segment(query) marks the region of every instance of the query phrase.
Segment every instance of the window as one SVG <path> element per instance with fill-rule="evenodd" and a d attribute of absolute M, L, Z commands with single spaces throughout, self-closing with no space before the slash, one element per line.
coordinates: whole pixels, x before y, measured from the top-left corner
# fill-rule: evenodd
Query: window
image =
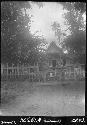
<path fill-rule="evenodd" d="M 63 64 L 65 67 L 66 61 L 66 59 L 63 59 Z"/>
<path fill-rule="evenodd" d="M 56 60 L 52 60 L 52 66 L 55 67 L 56 67 Z"/>
<path fill-rule="evenodd" d="M 34 73 L 34 69 L 32 68 L 30 68 L 30 73 Z"/>
<path fill-rule="evenodd" d="M 49 61 L 49 66 L 52 67 L 52 63 L 53 62 Z"/>

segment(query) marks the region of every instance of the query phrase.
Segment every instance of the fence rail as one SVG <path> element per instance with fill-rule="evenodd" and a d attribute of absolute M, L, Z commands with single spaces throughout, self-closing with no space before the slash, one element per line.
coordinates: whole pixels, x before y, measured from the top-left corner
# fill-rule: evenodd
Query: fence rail
<path fill-rule="evenodd" d="M 43 71 L 39 71 L 39 67 L 37 66 L 14 66 L 16 67 L 12 66 L 1 66 L 1 80 L 23 80 L 28 79 L 30 81 L 51 81 L 55 80 L 53 81 L 58 80 L 56 81 L 61 80 L 80 80 L 85 79 L 85 65 L 78 65 L 74 66 L 72 65 L 70 66 L 63 67 L 61 68 L 57 68 L 54 70 L 50 68 L 47 69 L 49 70 Z"/>

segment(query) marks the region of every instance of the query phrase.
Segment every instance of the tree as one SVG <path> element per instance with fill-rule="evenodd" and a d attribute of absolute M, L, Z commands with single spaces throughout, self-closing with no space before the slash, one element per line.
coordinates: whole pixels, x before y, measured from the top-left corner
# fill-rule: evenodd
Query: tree
<path fill-rule="evenodd" d="M 20 41 L 18 47 L 18 59 L 20 63 L 29 63 L 27 64 L 33 65 L 33 64 L 38 62 L 39 56 L 39 52 L 40 54 L 38 47 L 38 45 L 42 42 L 38 39 L 35 39 L 31 37 L 29 39 L 25 38 L 26 39 L 22 38 Z"/>
<path fill-rule="evenodd" d="M 73 8 L 74 7 L 76 11 L 81 11 L 79 12 L 84 13 L 86 10 L 86 2 L 60 2 L 60 5 L 61 3 L 64 7 L 65 8 L 70 9 L 73 4 Z"/>
<path fill-rule="evenodd" d="M 74 2 L 74 6 L 76 10 L 81 11 L 79 12 L 84 13 L 86 10 L 86 2 Z"/>
<path fill-rule="evenodd" d="M 66 38 L 63 42 L 62 47 L 67 49 L 69 54 L 72 54 L 74 58 L 73 58 L 74 60 L 79 62 L 81 63 L 85 63 L 86 53 L 86 26 L 83 20 L 83 15 L 85 11 L 85 10 L 84 8 L 84 12 L 81 7 L 81 3 L 77 2 L 69 3 L 71 2 L 66 2 L 65 6 L 64 6 L 68 11 L 65 15 L 66 21 L 67 19 L 66 23 L 69 25 L 70 32 L 71 30 L 71 35 Z M 82 7 L 83 5 L 85 6 L 83 2 Z"/>
<path fill-rule="evenodd" d="M 69 28 L 71 31 L 71 33 L 75 32 L 76 30 L 83 29 L 85 30 L 85 27 L 83 21 L 83 16 L 82 18 L 83 14 L 82 11 L 81 11 L 77 9 L 76 10 L 75 3 L 73 2 L 69 3 L 71 2 L 66 2 L 65 6 L 63 7 L 69 11 L 65 14 L 66 22 L 69 26 Z M 77 2 L 76 3 L 79 7 L 79 2 Z M 85 13 L 85 12 L 84 11 L 84 13 Z"/>
<path fill-rule="evenodd" d="M 63 46 L 64 47 L 68 50 L 68 53 L 74 55 L 74 60 L 79 62 L 80 63 L 85 63 L 86 53 L 86 33 L 83 31 L 77 31 L 79 32 L 75 32 L 70 36 L 66 39 L 65 40 Z"/>
<path fill-rule="evenodd" d="M 31 64 L 35 61 L 33 60 L 37 60 L 38 52 L 37 46 L 40 44 L 40 40 L 34 39 L 32 35 L 29 32 L 29 28 L 28 24 L 30 19 L 29 18 L 26 13 L 26 8 L 28 8 L 30 7 L 29 2 L 2 2 L 1 7 L 1 62 L 4 63 L 16 63 L 16 64 L 21 62 L 22 63 L 27 62 Z M 24 14 L 23 16 L 22 10 L 24 10 Z"/>

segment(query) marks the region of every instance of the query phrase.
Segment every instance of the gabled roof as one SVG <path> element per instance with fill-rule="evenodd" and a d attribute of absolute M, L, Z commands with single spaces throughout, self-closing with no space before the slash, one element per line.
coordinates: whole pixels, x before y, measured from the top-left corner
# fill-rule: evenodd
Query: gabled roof
<path fill-rule="evenodd" d="M 46 51 L 47 54 L 51 54 L 55 53 L 59 54 L 63 54 L 63 52 L 61 48 L 57 46 L 55 42 L 51 42 Z"/>

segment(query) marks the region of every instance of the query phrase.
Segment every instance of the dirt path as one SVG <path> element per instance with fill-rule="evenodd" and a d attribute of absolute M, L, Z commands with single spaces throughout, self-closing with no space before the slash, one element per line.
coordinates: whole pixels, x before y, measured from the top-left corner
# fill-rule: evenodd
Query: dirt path
<path fill-rule="evenodd" d="M 17 96 L 16 99 L 12 100 L 9 104 L 9 105 L 2 106 L 2 109 L 3 115 L 20 115 L 37 116 L 71 116 L 84 116 L 85 114 L 85 88 L 84 83 L 77 83 L 78 84 L 64 85 L 66 86 L 56 85 L 40 85 L 34 86 L 31 93 L 28 91 L 26 91 Z M 77 85 L 79 84 L 79 86 Z"/>

